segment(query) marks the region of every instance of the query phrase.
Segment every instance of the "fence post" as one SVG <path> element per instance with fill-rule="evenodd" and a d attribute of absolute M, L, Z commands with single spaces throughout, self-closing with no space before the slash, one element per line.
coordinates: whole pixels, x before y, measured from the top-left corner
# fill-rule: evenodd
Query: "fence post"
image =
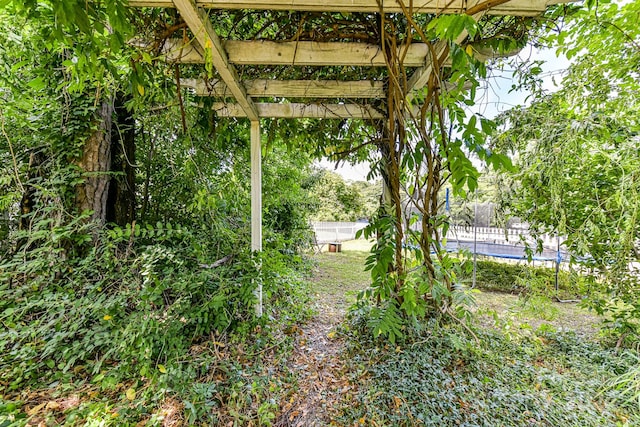
<path fill-rule="evenodd" d="M 475 196 L 474 219 L 474 242 L 473 246 L 474 250 L 473 265 L 472 288 L 476 288 L 476 283 L 477 261 L 477 222 L 478 192 L 476 187 Z"/>

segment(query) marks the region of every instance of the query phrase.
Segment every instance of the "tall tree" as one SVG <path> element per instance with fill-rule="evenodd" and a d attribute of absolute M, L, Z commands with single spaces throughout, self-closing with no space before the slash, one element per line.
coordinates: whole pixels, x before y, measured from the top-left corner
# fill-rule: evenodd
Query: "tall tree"
<path fill-rule="evenodd" d="M 135 160 L 134 121 L 124 102 L 132 93 L 141 94 L 142 90 L 133 51 L 125 42 L 131 35 L 135 23 L 131 12 L 122 1 L 102 3 L 78 1 L 26 2 L 5 2 L 3 14 L 8 33 L 16 36 L 8 40 L 13 49 L 2 52 L 7 62 L 13 60 L 19 63 L 21 68 L 29 68 L 30 80 L 27 85 L 49 99 L 59 119 L 42 124 L 50 130 L 50 137 L 59 140 L 57 148 L 50 153 L 56 160 L 52 162 L 62 164 L 69 162 L 76 165 L 82 178 L 76 183 L 74 199 L 71 203 L 77 213 L 90 212 L 89 218 L 103 223 L 113 221 L 122 224 L 133 220 L 135 208 L 134 183 L 132 170 Z M 23 212 L 28 216 L 37 201 L 27 193 L 31 187 L 26 187 Z M 33 109 L 41 108 L 40 99 L 32 98 Z M 14 80 L 12 90 L 19 91 L 22 85 Z M 20 97 L 19 92 L 13 92 L 13 97 Z"/>

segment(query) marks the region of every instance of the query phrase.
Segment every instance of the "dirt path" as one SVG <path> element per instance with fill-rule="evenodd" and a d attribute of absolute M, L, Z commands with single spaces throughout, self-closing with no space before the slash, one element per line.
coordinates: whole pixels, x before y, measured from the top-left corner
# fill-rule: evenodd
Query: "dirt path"
<path fill-rule="evenodd" d="M 323 426 L 331 424 L 340 400 L 341 395 L 349 390 L 349 386 L 344 377 L 345 368 L 340 356 L 344 343 L 334 335 L 336 326 L 343 318 L 339 315 L 318 315 L 300 329 L 296 347 L 289 366 L 298 376 L 298 386 L 286 402 L 283 402 L 281 415 L 273 425 L 282 427 Z"/>
<path fill-rule="evenodd" d="M 340 275 L 333 271 L 336 264 L 343 264 L 349 268 L 354 268 L 348 255 L 322 254 L 318 258 L 318 266 L 313 277 L 314 299 L 317 314 L 306 324 L 299 328 L 295 350 L 289 364 L 290 368 L 298 377 L 297 387 L 281 405 L 281 413 L 274 423 L 275 427 L 291 427 L 336 425 L 335 420 L 342 396 L 353 391 L 353 386 L 349 382 L 345 364 L 341 357 L 345 342 L 336 334 L 336 327 L 343 321 L 346 310 L 354 298 L 349 294 L 365 287 L 367 274 L 357 275 L 354 280 L 344 279 L 336 280 Z"/>

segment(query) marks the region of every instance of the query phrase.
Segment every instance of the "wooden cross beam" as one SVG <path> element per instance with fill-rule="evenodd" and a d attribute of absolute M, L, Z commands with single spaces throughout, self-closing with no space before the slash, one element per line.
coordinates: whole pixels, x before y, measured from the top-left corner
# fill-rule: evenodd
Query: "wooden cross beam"
<path fill-rule="evenodd" d="M 383 99 L 386 95 L 384 82 L 378 81 L 372 81 L 366 80 L 352 81 L 318 80 L 277 80 L 257 79 L 242 82 L 248 95 L 254 98 L 274 97 L 279 98 L 304 98 L 327 99 L 333 98 L 350 99 Z M 200 79 L 180 79 L 180 87 L 192 89 L 197 96 L 205 96 L 225 99 L 233 96 L 223 81 L 215 79 L 207 81 Z M 450 82 L 444 82 L 443 86 L 444 90 L 451 90 Z"/>
<path fill-rule="evenodd" d="M 341 66 L 382 67 L 386 66 L 383 53 L 379 45 L 354 42 L 318 42 L 304 41 L 296 42 L 250 41 L 235 40 L 233 41 L 221 41 L 229 64 L 240 65 L 308 66 Z M 204 63 L 205 59 L 198 44 L 191 42 L 186 43 L 181 39 L 170 39 L 165 41 L 161 52 L 168 62 L 189 63 Z M 403 67 L 424 67 L 431 59 L 429 48 L 425 43 L 413 43 L 406 47 L 399 47 L 399 56 L 404 56 Z M 504 55 L 484 49 L 474 51 L 474 57 L 481 61 L 494 57 Z M 442 52 L 446 46 L 446 42 L 438 42 L 435 47 L 437 52 Z M 440 65 L 451 65 L 448 61 Z"/>
<path fill-rule="evenodd" d="M 313 42 L 309 41 L 289 42 L 229 40 L 220 43 L 227 55 L 229 63 L 239 65 L 271 65 L 294 66 L 347 66 L 380 67 L 386 66 L 384 55 L 379 45 L 354 42 Z M 169 62 L 191 63 L 205 63 L 204 58 L 193 43 L 185 43 L 180 39 L 170 39 L 165 42 L 162 52 Z M 427 45 L 423 43 L 412 43 L 406 50 L 406 54 L 403 65 L 409 67 L 418 67 L 424 64 L 428 51 Z"/>
<path fill-rule="evenodd" d="M 364 119 L 383 119 L 384 115 L 372 107 L 367 105 L 345 104 L 312 104 L 290 103 L 277 104 L 273 103 L 255 103 L 260 117 L 267 118 L 308 118 L 331 119 L 345 119 L 349 118 Z M 244 111 L 238 104 L 222 102 L 213 103 L 212 109 L 221 117 L 247 117 Z"/>
<path fill-rule="evenodd" d="M 259 79 L 244 81 L 243 84 L 247 94 L 252 97 L 312 98 L 384 98 L 385 94 L 383 82 L 362 80 L 356 81 L 312 80 L 291 80 L 287 81 Z M 209 96 L 223 98 L 228 98 L 233 96 L 225 83 L 219 80 L 206 81 L 198 79 L 182 79 L 179 84 L 183 87 L 193 88 L 197 96 Z"/>

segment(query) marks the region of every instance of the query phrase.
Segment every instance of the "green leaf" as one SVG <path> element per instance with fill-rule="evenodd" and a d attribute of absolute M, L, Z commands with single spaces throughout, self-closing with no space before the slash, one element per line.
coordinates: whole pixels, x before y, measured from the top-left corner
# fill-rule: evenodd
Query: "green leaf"
<path fill-rule="evenodd" d="M 25 60 L 23 61 L 18 62 L 11 67 L 11 71 L 14 72 L 18 71 L 20 69 L 26 65 L 30 64 L 28 63 L 30 62 Z"/>
<path fill-rule="evenodd" d="M 28 82 L 28 86 L 36 90 L 40 90 L 46 87 L 46 82 L 42 77 L 38 77 Z"/>
<path fill-rule="evenodd" d="M 136 396 L 136 391 L 134 388 L 130 388 L 128 389 L 127 389 L 125 394 L 127 399 L 131 401 L 135 400 Z"/>

